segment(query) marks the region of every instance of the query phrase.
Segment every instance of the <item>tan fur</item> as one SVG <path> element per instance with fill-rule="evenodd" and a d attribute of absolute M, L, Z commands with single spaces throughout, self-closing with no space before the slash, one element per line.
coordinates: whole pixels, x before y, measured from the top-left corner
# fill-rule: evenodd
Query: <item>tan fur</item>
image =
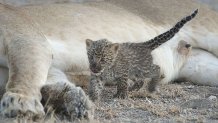
<path fill-rule="evenodd" d="M 176 22 L 178 18 L 182 17 L 194 9 L 199 8 L 199 14 L 194 21 L 190 23 L 173 39 L 153 52 L 153 56 L 157 59 L 167 60 L 171 61 L 171 65 L 167 66 L 163 63 L 156 62 L 162 67 L 165 77 L 162 83 L 176 79 L 179 75 L 180 67 L 185 63 L 181 59 L 176 57 L 173 52 L 176 50 L 176 43 L 181 40 L 188 41 L 194 47 L 199 47 L 205 49 L 218 56 L 218 23 L 218 14 L 204 5 L 198 4 L 192 0 L 116 0 L 109 0 L 106 2 L 97 2 L 81 4 L 68 4 L 36 6 L 31 6 L 16 8 L 0 5 L 0 52 L 0 66 L 9 67 L 9 79 L 6 90 L 6 94 L 3 96 L 2 103 L 5 102 L 10 105 L 9 108 L 3 108 L 5 114 L 13 110 L 20 110 L 25 111 L 30 110 L 37 115 L 43 115 L 43 110 L 40 103 L 38 108 L 31 101 L 39 102 L 41 96 L 39 92 L 40 87 L 46 83 L 46 79 L 50 65 L 60 70 L 70 72 L 77 72 L 88 71 L 88 61 L 85 46 L 85 39 L 89 38 L 95 40 L 106 38 L 112 41 L 118 42 L 130 41 L 134 42 L 147 40 L 164 31 L 169 28 L 171 24 Z M 9 97 L 14 97 L 17 101 L 20 97 L 24 103 L 29 105 L 23 108 L 17 102 L 14 106 L 8 101 Z M 217 78 L 208 78 L 214 83 L 210 85 L 218 85 Z M 197 78 L 200 84 L 208 84 Z M 195 77 L 204 76 L 201 74 L 194 74 Z M 187 71 L 184 76 L 189 76 Z M 195 66 L 195 63 L 191 63 L 191 66 Z M 218 60 L 215 56 L 213 56 L 216 61 Z M 204 66 L 206 68 L 213 66 Z M 215 69 L 213 73 L 218 72 Z"/>

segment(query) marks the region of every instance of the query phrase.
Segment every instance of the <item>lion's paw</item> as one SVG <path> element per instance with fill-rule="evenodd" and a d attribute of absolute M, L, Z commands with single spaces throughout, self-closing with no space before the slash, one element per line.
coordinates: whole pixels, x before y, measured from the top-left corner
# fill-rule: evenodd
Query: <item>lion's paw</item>
<path fill-rule="evenodd" d="M 72 86 L 67 84 L 60 83 L 56 83 L 58 84 L 46 85 L 41 89 L 42 97 L 42 103 L 45 104 L 45 109 L 49 112 L 53 110 L 55 110 L 55 112 L 59 118 L 60 119 L 66 119 L 70 121 L 75 121 L 83 119 L 90 120 L 88 119 L 92 119 L 93 115 L 94 108 L 92 103 L 81 88 L 79 87 Z"/>
<path fill-rule="evenodd" d="M 0 112 L 1 112 L 3 116 L 10 118 L 17 117 L 25 117 L 29 119 L 32 118 L 30 119 L 36 120 L 40 118 L 45 114 L 44 111 L 43 107 L 39 100 L 38 100 L 33 97 L 27 96 L 20 94 L 16 93 L 6 92 L 3 96 L 1 102 L 0 108 Z"/>
<path fill-rule="evenodd" d="M 68 114 L 70 120 L 85 119 L 87 120 L 92 119 L 93 115 L 93 105 L 92 103 L 81 88 L 79 87 L 73 87 L 75 88 L 71 88 L 70 91 L 66 92 L 64 96 L 64 105 L 66 110 L 65 111 L 66 114 Z"/>

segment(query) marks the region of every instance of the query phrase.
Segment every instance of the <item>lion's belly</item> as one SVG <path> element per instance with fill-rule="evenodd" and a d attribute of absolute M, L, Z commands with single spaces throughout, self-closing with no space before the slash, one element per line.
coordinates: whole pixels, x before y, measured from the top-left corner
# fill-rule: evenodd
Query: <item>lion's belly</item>
<path fill-rule="evenodd" d="M 52 66 L 60 69 L 64 71 L 72 72 L 76 72 L 87 71 L 88 69 L 88 60 L 86 52 L 85 44 L 84 44 L 81 42 L 75 42 L 72 44 L 68 44 L 66 43 L 64 44 L 58 41 L 55 41 L 54 39 L 51 41 L 49 41 L 52 47 L 53 51 L 53 61 Z"/>
<path fill-rule="evenodd" d="M 52 46 L 54 55 L 53 66 L 65 71 L 79 72 L 88 70 L 88 60 L 86 52 L 85 41 L 88 38 L 94 40 L 105 38 L 113 42 L 143 41 L 152 37 L 154 37 L 156 32 L 154 28 L 157 28 L 149 25 L 151 24 L 145 24 L 144 20 L 138 16 L 112 5 L 107 5 L 118 11 L 120 13 L 115 13 L 108 10 L 101 9 L 94 7 L 86 5 L 80 4 L 68 4 L 64 5 L 57 5 L 42 7 L 28 7 L 24 10 L 31 16 L 33 20 L 37 22 L 43 33 L 49 41 Z M 56 16 L 50 16 L 54 14 Z"/>
<path fill-rule="evenodd" d="M 168 25 L 152 23 L 149 18 L 147 19 L 142 18 L 127 11 L 116 7 L 110 6 L 114 9 L 108 10 L 107 8 L 106 10 L 89 6 L 85 6 L 77 4 L 72 4 L 70 5 L 59 6 L 57 5 L 43 8 L 41 7 L 37 8 L 37 7 L 26 8 L 26 12 L 40 25 L 41 30 L 48 38 L 51 44 L 53 49 L 54 59 L 52 65 L 64 71 L 75 72 L 88 71 L 88 62 L 86 52 L 85 43 L 85 39 L 89 38 L 95 40 L 106 38 L 114 42 L 143 41 L 150 39 L 158 34 L 162 33 L 169 28 L 169 25 L 173 25 L 172 22 L 167 24 Z M 205 42 L 201 37 L 206 35 L 199 36 L 199 32 L 193 31 L 190 33 L 191 26 L 187 26 L 178 34 L 181 38 L 195 46 L 193 42 L 198 41 Z M 170 66 L 172 66 L 172 69 L 168 69 L 169 67 L 165 64 L 166 68 L 169 72 L 165 73 L 169 81 L 179 72 L 174 67 L 174 63 L 179 63 L 173 58 L 171 58 Z M 167 43 L 172 46 L 176 46 L 176 41 L 180 41 L 173 39 Z M 202 48 L 209 49 L 205 43 L 201 43 L 204 45 L 200 45 Z M 197 39 L 189 37 L 193 35 L 198 38 Z M 211 45 L 214 46 L 217 50 L 217 45 Z M 196 43 L 196 47 L 200 44 Z M 195 30 L 199 30 L 197 27 Z M 158 51 L 156 54 L 159 55 Z M 118 11 L 115 13 L 116 9 Z M 201 31 L 205 29 L 200 29 Z M 161 58 L 164 56 L 159 56 Z M 162 59 L 159 62 L 164 60 Z M 167 51 L 163 51 L 163 53 Z"/>

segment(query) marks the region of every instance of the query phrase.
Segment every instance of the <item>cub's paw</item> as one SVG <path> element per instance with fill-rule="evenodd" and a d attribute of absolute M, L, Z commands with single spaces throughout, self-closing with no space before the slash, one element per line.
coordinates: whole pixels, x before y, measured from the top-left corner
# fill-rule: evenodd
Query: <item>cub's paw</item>
<path fill-rule="evenodd" d="M 73 120 L 79 120 L 83 119 L 88 120 L 93 118 L 94 108 L 92 103 L 81 88 L 79 87 L 72 87 L 69 91 L 64 94 L 64 105 L 66 110 L 65 111 L 65 115 L 66 113 L 68 117 L 67 118 L 72 121 Z"/>
<path fill-rule="evenodd" d="M 43 107 L 39 100 L 33 97 L 27 96 L 21 94 L 9 92 L 6 92 L 3 96 L 1 102 L 0 108 L 0 112 L 1 112 L 3 116 L 10 118 L 18 117 L 22 118 L 23 117 L 30 119 L 36 120 L 40 118 L 45 115 Z"/>
<path fill-rule="evenodd" d="M 88 88 L 88 92 L 89 96 L 92 101 L 96 101 L 100 99 L 102 91 L 103 91 L 104 87 L 103 83 L 96 79 L 94 79 L 90 81 Z"/>
<path fill-rule="evenodd" d="M 129 91 L 135 91 L 136 90 L 137 91 L 141 89 L 143 87 L 144 83 L 145 82 L 142 81 L 134 83 L 134 85 L 129 87 L 128 88 Z"/>

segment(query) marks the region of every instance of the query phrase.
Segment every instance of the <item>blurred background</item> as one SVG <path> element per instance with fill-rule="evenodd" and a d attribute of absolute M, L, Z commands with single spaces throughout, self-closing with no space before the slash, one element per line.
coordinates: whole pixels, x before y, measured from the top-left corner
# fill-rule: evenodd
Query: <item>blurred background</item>
<path fill-rule="evenodd" d="M 197 1 L 208 4 L 211 8 L 217 11 L 218 11 L 218 0 L 197 0 Z"/>
<path fill-rule="evenodd" d="M 14 5 L 14 6 L 29 5 L 44 4 L 57 3 L 72 2 L 85 2 L 96 1 L 100 2 L 101 1 L 105 1 L 103 0 L 0 0 L 0 3 Z M 195 0 L 206 4 L 207 4 L 213 9 L 217 11 L 218 11 L 218 0 Z"/>

